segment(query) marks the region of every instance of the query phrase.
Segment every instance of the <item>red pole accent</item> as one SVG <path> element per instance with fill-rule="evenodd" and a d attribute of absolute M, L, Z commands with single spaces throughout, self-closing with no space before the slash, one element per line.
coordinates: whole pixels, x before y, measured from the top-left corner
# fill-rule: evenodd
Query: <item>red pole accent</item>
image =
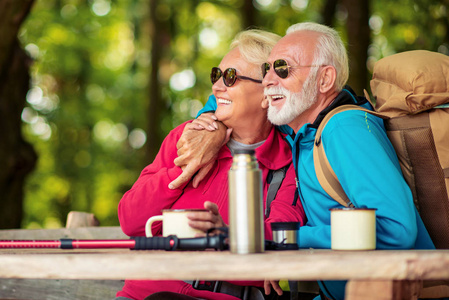
<path fill-rule="evenodd" d="M 135 240 L 129 239 L 131 240 L 72 240 L 73 249 L 87 249 L 110 248 L 124 248 L 133 249 L 135 246 Z M 61 240 L 0 240 L 0 248 L 61 248 Z"/>
<path fill-rule="evenodd" d="M 60 248 L 61 241 L 57 240 L 53 240 L 55 241 L 49 240 L 48 241 L 42 240 L 4 240 L 0 241 L 0 248 Z"/>
<path fill-rule="evenodd" d="M 135 246 L 135 240 L 73 240 L 72 245 L 73 243 L 73 248 L 86 249 L 108 248 L 124 248 L 133 249 Z"/>

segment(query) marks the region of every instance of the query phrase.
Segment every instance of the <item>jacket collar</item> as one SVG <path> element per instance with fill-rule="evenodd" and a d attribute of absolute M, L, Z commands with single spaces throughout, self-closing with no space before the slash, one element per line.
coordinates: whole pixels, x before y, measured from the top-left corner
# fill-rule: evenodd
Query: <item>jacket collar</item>
<path fill-rule="evenodd" d="M 269 135 L 266 141 L 260 147 L 256 148 L 256 156 L 261 164 L 265 165 L 268 169 L 275 170 L 279 169 L 285 166 L 291 162 L 292 156 L 290 148 L 279 131 L 276 130 L 274 126 L 273 126 Z"/>
<path fill-rule="evenodd" d="M 357 96 L 350 86 L 346 85 L 329 106 L 321 111 L 315 120 L 312 124 L 308 124 L 308 127 L 317 128 L 326 115 L 332 110 L 337 107 L 342 105 L 349 104 L 362 105 L 368 102 L 366 98 L 362 96 Z"/>

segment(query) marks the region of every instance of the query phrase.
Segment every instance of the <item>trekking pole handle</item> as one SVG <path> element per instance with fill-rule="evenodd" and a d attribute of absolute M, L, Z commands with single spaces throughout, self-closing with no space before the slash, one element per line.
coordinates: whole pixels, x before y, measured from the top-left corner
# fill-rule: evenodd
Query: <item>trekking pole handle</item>
<path fill-rule="evenodd" d="M 135 245 L 132 250 L 164 250 L 168 251 L 183 250 L 203 250 L 210 249 L 221 250 L 225 250 L 229 247 L 226 241 L 227 236 L 222 234 L 217 235 L 194 238 L 177 238 L 176 236 L 160 237 L 132 237 L 135 241 Z"/>

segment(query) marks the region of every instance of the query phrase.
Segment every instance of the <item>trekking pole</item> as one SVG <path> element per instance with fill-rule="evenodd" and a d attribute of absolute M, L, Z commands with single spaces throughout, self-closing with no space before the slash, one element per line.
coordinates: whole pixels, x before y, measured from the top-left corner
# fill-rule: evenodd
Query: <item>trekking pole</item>
<path fill-rule="evenodd" d="M 208 249 L 223 250 L 228 249 L 227 239 L 227 235 L 219 234 L 218 235 L 195 238 L 177 238 L 176 236 L 160 237 L 133 237 L 128 240 L 83 240 L 71 239 L 49 240 L 0 240 L 0 249 L 15 249 L 20 248 L 24 249 L 31 248 L 45 248 L 68 249 L 97 249 L 120 248 L 125 248 L 133 250 L 164 250 L 168 251 L 183 250 L 204 250 Z"/>

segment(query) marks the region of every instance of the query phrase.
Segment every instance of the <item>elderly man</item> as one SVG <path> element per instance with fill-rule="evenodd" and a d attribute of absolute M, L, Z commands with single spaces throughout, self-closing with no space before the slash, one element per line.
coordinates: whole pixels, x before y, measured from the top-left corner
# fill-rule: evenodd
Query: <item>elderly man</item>
<path fill-rule="evenodd" d="M 346 50 L 337 32 L 329 27 L 313 23 L 300 23 L 290 27 L 285 35 L 272 50 L 267 62 L 262 65 L 263 81 L 269 120 L 286 134 L 291 147 L 298 185 L 298 190 L 308 221 L 299 231 L 299 248 L 331 248 L 330 213 L 328 209 L 342 207 L 323 190 L 317 178 L 313 161 L 313 151 L 316 129 L 326 114 L 333 109 L 344 104 L 354 104 L 373 109 L 365 98 L 356 96 L 350 88 L 344 86 L 348 76 L 348 62 Z M 322 134 L 322 139 L 330 165 L 336 174 L 345 192 L 355 207 L 376 208 L 377 249 L 430 249 L 435 248 L 414 206 L 411 192 L 402 175 L 396 154 L 386 134 L 382 119 L 361 111 L 354 110 L 341 113 L 331 118 Z M 345 281 L 327 281 L 319 282 L 321 290 L 321 299 L 344 299 Z M 178 163 L 186 166 L 186 173 L 198 168 L 201 164 L 186 163 L 190 158 L 188 136 L 201 134 L 211 139 L 206 133 L 185 132 L 184 144 L 180 145 Z M 203 111 L 214 110 L 213 103 L 208 103 Z M 211 155 L 208 149 L 197 149 L 207 153 Z M 215 133 L 214 139 L 224 135 Z M 272 282 L 273 286 L 278 290 L 276 283 Z"/>

